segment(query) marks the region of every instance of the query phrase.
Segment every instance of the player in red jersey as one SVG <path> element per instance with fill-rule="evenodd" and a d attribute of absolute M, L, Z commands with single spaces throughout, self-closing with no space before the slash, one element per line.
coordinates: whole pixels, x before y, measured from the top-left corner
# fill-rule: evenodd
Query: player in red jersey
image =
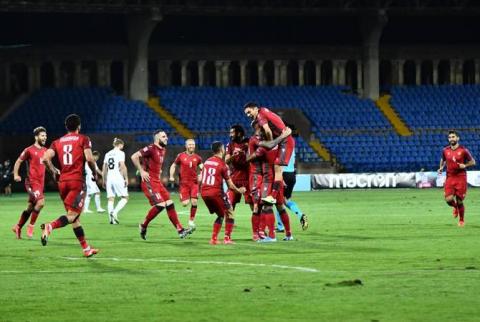
<path fill-rule="evenodd" d="M 192 138 L 185 141 L 186 151 L 178 154 L 174 162 L 171 166 L 169 172 L 170 176 L 168 181 L 173 182 L 175 181 L 174 174 L 178 165 L 179 167 L 179 193 L 181 202 L 184 207 L 191 203 L 189 222 L 188 224 L 190 228 L 195 228 L 195 224 L 194 221 L 197 209 L 198 203 L 199 186 L 198 185 L 199 178 L 198 170 L 203 169 L 202 157 L 195 153 L 195 142 Z"/>
<path fill-rule="evenodd" d="M 62 137 L 54 141 L 44 155 L 44 163 L 53 174 L 56 180 L 56 174 L 59 174 L 58 186 L 60 195 L 65 207 L 67 214 L 61 216 L 57 219 L 49 223 L 41 225 L 42 231 L 41 243 L 45 246 L 52 230 L 57 229 L 72 223 L 73 230 L 83 250 L 84 256 L 89 257 L 96 254 L 99 250 L 90 247 L 86 241 L 84 231 L 80 222 L 80 216 L 84 205 L 84 201 L 86 194 L 86 189 L 84 171 L 84 164 L 87 162 L 96 179 L 95 162 L 92 153 L 90 139 L 86 136 L 79 133 L 81 128 L 81 120 L 79 116 L 75 114 L 71 114 L 65 118 L 65 125 L 68 132 Z M 57 156 L 58 162 L 60 166 L 60 170 L 56 169 L 52 163 L 52 158 Z"/>
<path fill-rule="evenodd" d="M 449 146 L 445 147 L 443 150 L 438 173 L 441 174 L 445 165 L 447 166 L 447 176 L 444 187 L 445 199 L 448 205 L 454 208 L 453 211 L 454 218 L 459 217 L 458 225 L 463 228 L 464 224 L 464 217 L 465 211 L 464 200 L 466 196 L 467 188 L 467 177 L 466 168 L 475 166 L 476 163 L 474 159 L 467 148 L 459 144 L 460 137 L 455 130 L 450 130 L 448 136 Z"/>
<path fill-rule="evenodd" d="M 249 139 L 245 137 L 245 131 L 241 125 L 233 125 L 230 130 L 230 141 L 227 146 L 225 160 L 226 164 L 229 165 L 231 180 L 238 187 L 245 187 L 246 191 L 244 195 L 245 203 L 249 204 L 252 210 L 253 207 L 251 195 L 249 189 L 249 165 L 246 161 L 246 157 L 248 150 L 248 145 Z M 234 210 L 236 205 L 241 199 L 241 194 L 239 194 L 235 191 L 230 189 L 227 192 L 227 196 Z"/>
<path fill-rule="evenodd" d="M 228 169 L 223 159 L 225 153 L 225 149 L 222 143 L 217 141 L 212 143 L 211 148 L 214 155 L 205 161 L 203 171 L 202 169 L 201 195 L 211 214 L 215 213 L 217 217 L 214 223 L 212 236 L 210 242 L 213 245 L 218 244 L 218 235 L 224 220 L 226 221 L 225 230 L 224 244 L 233 244 L 231 237 L 234 224 L 234 211 L 226 195 L 223 190 L 223 181 L 226 181 L 228 188 L 241 195 L 246 192 L 246 187 L 236 187 L 228 173 Z"/>
<path fill-rule="evenodd" d="M 256 241 L 260 239 L 259 235 L 260 221 L 260 205 L 262 181 L 262 158 L 264 149 L 258 150 L 259 148 L 258 144 L 262 140 L 259 125 L 255 122 L 251 124 L 254 128 L 254 134 L 249 138 L 248 155 L 246 160 L 250 163 L 249 168 L 249 186 L 253 207 L 251 221 L 252 226 L 253 240 Z M 260 151 L 262 151 L 262 155 L 260 155 Z"/>
<path fill-rule="evenodd" d="M 145 195 L 149 201 L 152 207 L 148 212 L 143 223 L 139 224 L 140 235 L 142 239 L 146 240 L 147 228 L 149 224 L 162 210 L 166 208 L 168 217 L 175 228 L 180 238 L 185 238 L 188 234 L 192 233 L 194 229 L 184 229 L 179 221 L 174 205 L 169 193 L 162 183 L 161 178 L 162 168 L 166 152 L 166 148 L 168 141 L 167 134 L 161 130 L 157 130 L 153 135 L 154 143 L 147 146 L 131 155 L 131 160 L 139 171 L 142 179 L 141 187 Z"/>
<path fill-rule="evenodd" d="M 39 214 L 45 203 L 44 192 L 45 167 L 42 161 L 43 156 L 46 150 L 45 145 L 47 138 L 46 128 L 40 127 L 36 127 L 33 132 L 35 140 L 35 143 L 24 149 L 15 163 L 13 173 L 14 171 L 14 180 L 17 182 L 21 182 L 22 178 L 19 174 L 19 170 L 22 163 L 26 161 L 27 167 L 27 176 L 25 179 L 25 187 L 29 197 L 27 207 L 22 213 L 18 222 L 12 227 L 12 231 L 16 234 L 17 239 L 21 239 L 21 229 L 30 217 L 30 222 L 27 228 L 27 234 L 28 238 L 32 238 L 35 224 Z"/>
<path fill-rule="evenodd" d="M 250 102 L 244 105 L 244 111 L 247 116 L 253 120 L 257 121 L 263 130 L 267 141 L 271 141 L 274 139 L 279 137 L 287 128 L 286 126 L 279 116 L 268 109 L 264 107 L 259 108 L 257 103 Z M 262 199 L 263 201 L 275 205 L 278 192 L 281 188 L 283 180 L 282 173 L 282 166 L 288 165 L 293 151 L 295 147 L 295 141 L 290 134 L 278 144 L 278 148 L 274 162 L 274 169 L 275 173 L 271 193 L 266 197 Z"/>

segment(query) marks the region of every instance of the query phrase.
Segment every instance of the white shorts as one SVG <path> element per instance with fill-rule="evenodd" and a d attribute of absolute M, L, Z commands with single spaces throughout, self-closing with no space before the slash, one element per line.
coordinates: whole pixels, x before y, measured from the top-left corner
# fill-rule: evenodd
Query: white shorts
<path fill-rule="evenodd" d="M 95 181 L 89 180 L 88 179 L 86 183 L 87 189 L 87 195 L 95 194 L 100 192 L 100 190 L 98 186 Z"/>
<path fill-rule="evenodd" d="M 125 185 L 125 183 L 123 179 L 119 180 L 107 180 L 106 187 L 107 194 L 107 198 L 118 197 L 127 197 L 128 195 L 128 189 Z"/>

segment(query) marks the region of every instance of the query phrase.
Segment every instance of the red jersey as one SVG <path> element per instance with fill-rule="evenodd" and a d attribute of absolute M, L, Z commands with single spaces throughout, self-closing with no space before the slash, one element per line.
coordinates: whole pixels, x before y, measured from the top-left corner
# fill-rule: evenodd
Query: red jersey
<path fill-rule="evenodd" d="M 254 135 L 249 139 L 248 154 L 251 155 L 256 154 L 257 157 L 250 162 L 250 174 L 261 174 L 262 172 L 262 165 L 263 159 L 262 161 L 263 154 L 261 153 L 257 153 L 257 149 L 259 149 L 258 145 L 261 140 L 260 136 L 256 135 Z M 259 150 L 262 151 L 264 150 Z"/>
<path fill-rule="evenodd" d="M 178 154 L 174 162 L 180 166 L 179 173 L 179 180 L 180 184 L 185 183 L 198 183 L 198 179 L 197 172 L 198 166 L 202 163 L 202 159 L 199 155 L 195 153 L 189 154 L 187 152 L 183 152 Z"/>
<path fill-rule="evenodd" d="M 472 160 L 473 158 L 470 153 L 468 149 L 461 145 L 459 145 L 454 151 L 450 146 L 444 147 L 442 155 L 442 160 L 446 161 L 447 169 L 447 177 L 451 177 L 455 176 L 460 177 L 466 176 L 466 169 L 460 169 L 458 164 L 464 164 Z"/>
<path fill-rule="evenodd" d="M 85 159 L 84 150 L 91 149 L 91 142 L 88 136 L 75 133 L 67 133 L 66 135 L 54 141 L 50 147 L 50 149 L 54 150 L 60 165 L 60 176 L 59 181 L 85 181 L 84 170 Z"/>
<path fill-rule="evenodd" d="M 204 167 L 202 171 L 202 177 L 201 196 L 221 196 L 223 192 L 223 180 L 227 181 L 230 178 L 228 173 L 228 169 L 224 161 L 220 158 L 216 156 L 213 156 L 204 163 Z"/>
<path fill-rule="evenodd" d="M 150 144 L 139 151 L 142 157 L 142 165 L 143 169 L 149 173 L 150 177 L 150 181 L 157 182 L 161 182 L 161 175 L 164 158 L 166 153 L 166 149 L 154 144 Z"/>
<path fill-rule="evenodd" d="M 243 181 L 248 181 L 249 165 L 246 161 L 246 155 L 248 151 L 248 147 L 249 139 L 245 138 L 241 143 L 237 143 L 232 141 L 228 143 L 226 149 L 226 153 L 230 155 L 231 159 L 230 166 L 230 173 L 231 177 L 234 182 Z M 239 153 L 235 155 L 235 153 Z"/>
<path fill-rule="evenodd" d="M 26 161 L 27 169 L 27 175 L 30 182 L 35 183 L 44 184 L 45 174 L 45 166 L 42 161 L 43 155 L 47 149 L 44 147 L 39 148 L 35 145 L 31 145 L 23 150 L 19 157 L 19 160 Z"/>
<path fill-rule="evenodd" d="M 271 111 L 267 108 L 262 107 L 259 110 L 256 120 L 258 123 L 263 129 L 264 124 L 268 124 L 272 132 L 273 138 L 276 138 L 281 135 L 282 131 L 286 128 L 286 126 L 280 117 L 276 114 Z"/>

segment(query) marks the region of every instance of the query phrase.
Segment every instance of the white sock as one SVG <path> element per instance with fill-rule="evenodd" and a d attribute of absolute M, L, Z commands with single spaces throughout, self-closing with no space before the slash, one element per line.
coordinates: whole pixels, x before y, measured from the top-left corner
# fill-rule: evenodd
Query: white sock
<path fill-rule="evenodd" d="M 108 200 L 107 207 L 109 215 L 110 214 L 114 211 L 114 200 Z"/>
<path fill-rule="evenodd" d="M 125 198 L 121 198 L 114 210 L 114 217 L 117 217 L 120 210 L 127 204 L 128 200 Z"/>
<path fill-rule="evenodd" d="M 84 206 L 84 210 L 88 211 L 89 206 L 91 198 L 90 194 L 89 196 L 88 194 L 85 198 Z"/>
<path fill-rule="evenodd" d="M 95 202 L 97 211 L 99 209 L 101 209 L 100 198 L 100 194 L 95 194 Z"/>

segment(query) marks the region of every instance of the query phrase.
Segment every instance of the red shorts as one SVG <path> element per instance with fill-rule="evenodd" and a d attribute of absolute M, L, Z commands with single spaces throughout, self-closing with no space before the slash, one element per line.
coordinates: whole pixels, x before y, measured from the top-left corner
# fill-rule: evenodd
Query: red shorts
<path fill-rule="evenodd" d="M 252 201 L 252 203 L 256 203 L 255 204 L 259 203 L 260 199 L 261 199 L 262 183 L 262 178 L 263 180 L 262 174 L 256 173 L 250 173 L 249 176 L 249 181 L 250 193 Z"/>
<path fill-rule="evenodd" d="M 210 213 L 211 214 L 215 213 L 219 216 L 226 216 L 228 212 L 232 207 L 230 203 L 226 194 L 222 193 L 221 195 L 213 196 L 205 196 L 201 195 Z"/>
<path fill-rule="evenodd" d="M 290 161 L 293 152 L 295 147 L 295 141 L 292 136 L 288 136 L 286 139 L 281 142 L 278 146 L 277 154 L 274 163 L 276 165 L 287 166 Z"/>
<path fill-rule="evenodd" d="M 251 195 L 250 188 L 248 181 L 235 181 L 233 182 L 237 188 L 244 187 L 246 188 L 246 192 L 244 194 L 244 199 L 246 204 L 251 204 L 253 203 Z M 227 192 L 227 196 L 229 201 L 231 205 L 235 205 L 240 202 L 241 198 L 241 194 L 239 194 L 234 191 L 229 189 Z"/>
<path fill-rule="evenodd" d="M 35 204 L 40 200 L 44 199 L 44 185 L 41 183 L 36 182 L 32 182 L 27 179 L 25 181 L 25 187 L 27 192 L 29 196 L 28 202 L 34 204 Z"/>
<path fill-rule="evenodd" d="M 183 202 L 192 199 L 198 199 L 199 189 L 198 183 L 191 182 L 189 183 L 181 183 L 179 187 L 179 192 L 180 200 Z"/>
<path fill-rule="evenodd" d="M 65 209 L 68 211 L 72 211 L 80 214 L 83 208 L 84 204 L 84 200 L 86 196 L 86 186 L 85 182 L 79 181 L 69 180 L 71 181 L 61 181 L 58 185 L 61 198 L 64 204 Z"/>
<path fill-rule="evenodd" d="M 154 205 L 170 200 L 170 196 L 168 191 L 166 189 L 161 182 L 154 182 L 152 181 L 148 182 L 142 181 L 141 186 L 142 190 L 149 201 L 150 205 Z"/>
<path fill-rule="evenodd" d="M 461 176 L 463 177 L 447 177 L 444 187 L 445 196 L 454 195 L 462 200 L 465 199 L 467 190 L 467 180 L 466 176 Z"/>

